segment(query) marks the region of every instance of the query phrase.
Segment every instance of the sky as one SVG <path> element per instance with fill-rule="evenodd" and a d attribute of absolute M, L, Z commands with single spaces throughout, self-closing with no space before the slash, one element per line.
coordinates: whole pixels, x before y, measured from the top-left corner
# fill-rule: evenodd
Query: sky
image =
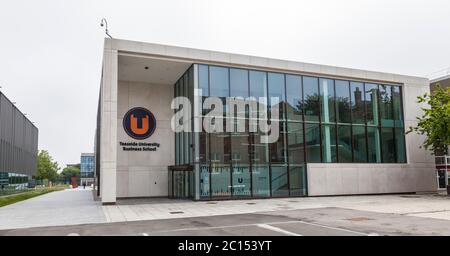
<path fill-rule="evenodd" d="M 285 1 L 185 0 L 144 1 L 134 0 L 120 1 L 106 0 L 0 0 L 0 90 L 18 106 L 39 128 L 39 149 L 48 150 L 61 167 L 71 163 L 80 163 L 80 152 L 93 152 L 94 137 L 101 70 L 104 31 L 100 26 L 100 20 L 104 17 L 108 20 L 110 33 L 116 38 L 283 59 L 427 77 L 450 72 L 450 0 L 344 0 Z"/>

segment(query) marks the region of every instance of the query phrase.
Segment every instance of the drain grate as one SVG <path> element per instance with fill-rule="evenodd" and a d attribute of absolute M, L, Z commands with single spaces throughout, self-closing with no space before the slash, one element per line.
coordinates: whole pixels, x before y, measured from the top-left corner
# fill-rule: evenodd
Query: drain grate
<path fill-rule="evenodd" d="M 354 218 L 350 218 L 346 220 L 353 221 L 363 221 L 374 220 L 366 217 L 352 217 Z"/>
<path fill-rule="evenodd" d="M 217 204 L 217 202 L 208 202 L 205 204 Z"/>
<path fill-rule="evenodd" d="M 421 196 L 415 195 L 403 195 L 405 196 L 401 196 L 399 197 L 406 198 L 421 198 Z"/>
<path fill-rule="evenodd" d="M 249 205 L 256 205 L 256 203 L 250 202 L 245 204 Z"/>
<path fill-rule="evenodd" d="M 170 214 L 184 214 L 184 212 L 180 211 L 176 211 L 174 212 L 170 212 Z"/>

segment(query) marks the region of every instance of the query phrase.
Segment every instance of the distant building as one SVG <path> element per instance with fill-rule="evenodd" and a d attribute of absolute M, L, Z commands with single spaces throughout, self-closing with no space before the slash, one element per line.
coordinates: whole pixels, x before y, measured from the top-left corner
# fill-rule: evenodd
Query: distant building
<path fill-rule="evenodd" d="M 19 188 L 27 186 L 29 181 L 36 175 L 37 165 L 38 135 L 38 129 L 5 95 L 0 92 L 0 189 L 11 187 Z"/>
<path fill-rule="evenodd" d="M 81 155 L 80 168 L 80 185 L 83 185 L 85 182 L 88 186 L 94 183 L 95 162 L 95 157 L 94 153 L 82 153 Z"/>
<path fill-rule="evenodd" d="M 67 167 L 72 167 L 76 168 L 81 169 L 81 164 L 79 163 L 77 164 L 67 164 Z"/>
<path fill-rule="evenodd" d="M 450 87 L 450 75 L 447 75 L 445 76 L 434 79 L 433 78 L 430 82 L 430 91 L 433 92 L 435 91 L 438 84 L 443 88 L 447 88 Z"/>

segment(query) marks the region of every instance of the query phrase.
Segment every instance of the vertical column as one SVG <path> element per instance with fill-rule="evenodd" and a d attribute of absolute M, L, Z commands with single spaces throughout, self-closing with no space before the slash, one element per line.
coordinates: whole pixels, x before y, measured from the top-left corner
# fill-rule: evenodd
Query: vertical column
<path fill-rule="evenodd" d="M 329 104 L 328 80 L 323 80 L 321 84 L 318 86 L 321 86 L 322 92 L 322 104 L 323 116 L 322 123 L 324 135 L 323 136 L 323 148 L 324 146 L 323 155 L 323 162 L 330 163 L 331 161 L 331 142 L 330 129 L 330 125 L 328 125 L 330 121 Z"/>
<path fill-rule="evenodd" d="M 198 68 L 198 64 L 193 65 L 194 70 L 193 74 L 194 74 L 193 94 L 194 100 L 193 106 L 194 114 L 193 123 L 194 121 L 194 132 L 193 130 L 194 140 L 193 144 L 194 146 L 194 157 L 193 161 L 194 165 L 194 198 L 196 200 L 200 200 L 200 147 L 200 140 L 199 136 L 202 128 L 202 121 L 201 117 L 202 105 L 202 91 L 199 87 Z"/>
<path fill-rule="evenodd" d="M 103 74 L 101 86 L 101 135 L 100 167 L 101 177 L 101 196 L 103 204 L 115 204 L 116 200 L 117 183 L 116 179 L 117 165 L 117 119 L 118 81 L 118 51 L 112 47 L 113 40 L 105 39 L 105 44 L 103 64 Z"/>

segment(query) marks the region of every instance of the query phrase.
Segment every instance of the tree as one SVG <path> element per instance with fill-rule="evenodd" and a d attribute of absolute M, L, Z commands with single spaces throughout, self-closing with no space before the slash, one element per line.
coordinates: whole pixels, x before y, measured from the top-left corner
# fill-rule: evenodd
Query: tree
<path fill-rule="evenodd" d="M 51 181 L 54 181 L 58 176 L 58 170 L 60 169 L 57 162 L 53 160 L 53 159 L 46 150 L 40 150 L 37 157 L 37 176 L 36 174 L 37 179 L 47 179 Z"/>
<path fill-rule="evenodd" d="M 80 176 L 80 169 L 72 166 L 64 168 L 62 172 L 60 173 L 60 177 L 66 181 L 70 181 L 72 177 L 76 177 L 79 178 Z"/>
<path fill-rule="evenodd" d="M 426 135 L 427 137 L 423 144 L 425 148 L 430 150 L 434 153 L 441 152 L 447 155 L 448 153 L 448 145 L 450 145 L 450 87 L 444 90 L 439 84 L 433 94 L 427 94 L 418 97 L 418 104 L 426 103 L 430 108 L 421 108 L 425 112 L 421 117 L 417 117 L 418 123 L 416 127 L 410 127 L 408 133 L 415 132 L 421 135 Z"/>

